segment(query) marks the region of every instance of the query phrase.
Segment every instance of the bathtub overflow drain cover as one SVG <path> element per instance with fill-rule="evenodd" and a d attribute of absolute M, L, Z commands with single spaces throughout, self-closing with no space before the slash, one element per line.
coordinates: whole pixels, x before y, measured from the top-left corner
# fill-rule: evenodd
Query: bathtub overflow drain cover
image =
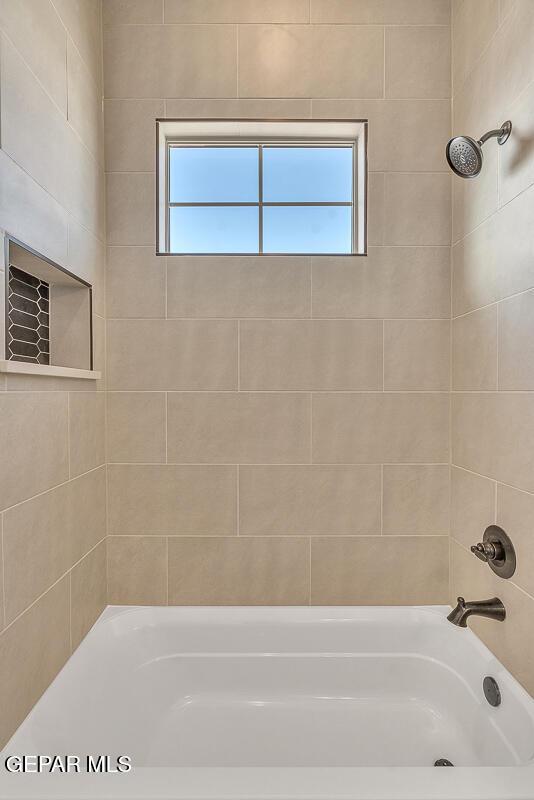
<path fill-rule="evenodd" d="M 445 758 L 442 758 L 435 761 L 434 766 L 439 767 L 452 767 L 454 766 L 451 761 Z"/>
<path fill-rule="evenodd" d="M 500 706 L 501 700 L 501 695 L 499 687 L 495 679 L 489 676 L 486 676 L 483 681 L 483 689 L 486 699 L 491 706 L 496 707 Z"/>

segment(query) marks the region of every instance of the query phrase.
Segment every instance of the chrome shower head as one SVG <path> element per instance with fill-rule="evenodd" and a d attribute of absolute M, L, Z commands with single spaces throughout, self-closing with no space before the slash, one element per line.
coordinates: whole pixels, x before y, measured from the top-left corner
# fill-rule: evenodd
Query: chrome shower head
<path fill-rule="evenodd" d="M 459 176 L 465 178 L 472 178 L 477 176 L 481 171 L 483 160 L 482 148 L 479 142 L 467 136 L 459 136 L 449 140 L 446 150 L 446 155 L 448 163 L 452 170 Z"/>
<path fill-rule="evenodd" d="M 467 136 L 460 136 L 452 138 L 448 143 L 446 149 L 447 162 L 455 174 L 463 178 L 473 178 L 479 175 L 482 168 L 483 160 L 482 146 L 489 138 L 497 138 L 498 144 L 501 145 L 505 143 L 511 134 L 512 126 L 511 122 L 507 121 L 498 129 L 490 131 L 482 136 L 479 141 Z"/>

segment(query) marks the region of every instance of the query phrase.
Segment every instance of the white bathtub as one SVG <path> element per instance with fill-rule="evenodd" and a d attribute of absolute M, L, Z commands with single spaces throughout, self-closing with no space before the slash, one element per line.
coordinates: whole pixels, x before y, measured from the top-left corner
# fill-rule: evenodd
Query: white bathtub
<path fill-rule="evenodd" d="M 534 796 L 534 702 L 470 630 L 457 629 L 446 620 L 447 607 L 407 608 L 108 608 L 2 752 L 0 797 L 78 798 L 360 798 L 368 800 L 532 800 Z M 111 755 L 111 766 L 119 754 L 132 757 L 133 770 L 124 774 L 8 774 L 4 766 L 7 755 L 78 755 L 83 770 L 86 755 Z M 500 686 L 502 705 L 493 709 L 483 696 L 482 681 L 489 674 Z M 438 758 L 449 758 L 455 768 L 433 767 Z"/>

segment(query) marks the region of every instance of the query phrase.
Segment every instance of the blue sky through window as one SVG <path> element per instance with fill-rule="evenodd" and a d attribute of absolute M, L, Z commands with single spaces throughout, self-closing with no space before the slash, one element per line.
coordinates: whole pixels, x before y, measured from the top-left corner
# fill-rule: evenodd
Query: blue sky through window
<path fill-rule="evenodd" d="M 262 146 L 257 145 L 229 146 L 171 146 L 169 154 L 169 242 L 171 253 L 348 253 L 352 251 L 353 195 L 353 150 L 351 146 Z"/>

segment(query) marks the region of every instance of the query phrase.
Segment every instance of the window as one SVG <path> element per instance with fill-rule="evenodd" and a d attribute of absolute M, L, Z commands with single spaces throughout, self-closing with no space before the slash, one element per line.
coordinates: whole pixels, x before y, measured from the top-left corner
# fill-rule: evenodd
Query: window
<path fill-rule="evenodd" d="M 247 254 L 271 255 L 294 254 L 327 254 L 350 255 L 365 253 L 365 123 L 214 121 L 158 121 L 158 253 L 172 255 Z"/>

